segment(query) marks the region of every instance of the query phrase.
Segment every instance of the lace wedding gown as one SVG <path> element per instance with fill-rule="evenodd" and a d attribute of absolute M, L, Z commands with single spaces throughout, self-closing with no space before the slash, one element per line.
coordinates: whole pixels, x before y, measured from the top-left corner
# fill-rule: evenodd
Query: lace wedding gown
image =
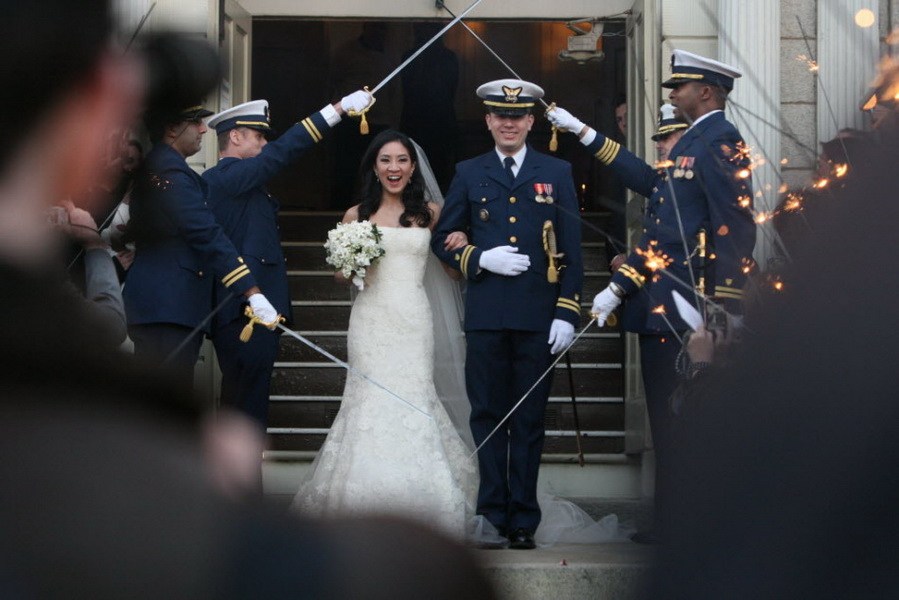
<path fill-rule="evenodd" d="M 430 231 L 425 228 L 379 227 L 386 252 L 366 274 L 365 287 L 358 295 L 352 309 L 348 333 L 348 363 L 429 415 L 430 419 L 349 371 L 340 410 L 320 451 L 294 501 L 294 508 L 312 516 L 365 514 L 389 512 L 420 520 L 461 539 L 465 535 L 467 519 L 472 517 L 477 485 L 476 465 L 438 397 L 433 381 L 434 345 L 431 308 L 422 282 L 429 256 Z"/>

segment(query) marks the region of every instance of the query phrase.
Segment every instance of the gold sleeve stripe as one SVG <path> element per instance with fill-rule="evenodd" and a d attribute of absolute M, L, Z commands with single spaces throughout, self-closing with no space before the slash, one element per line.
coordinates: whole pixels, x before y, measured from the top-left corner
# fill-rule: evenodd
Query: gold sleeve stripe
<path fill-rule="evenodd" d="M 607 165 L 611 163 L 617 155 L 620 149 L 620 144 L 608 138 L 606 138 L 605 142 L 595 155 L 598 160 Z"/>
<path fill-rule="evenodd" d="M 715 295 L 716 297 L 733 299 L 742 300 L 743 296 L 742 290 L 734 288 L 719 286 L 715 288 Z"/>
<path fill-rule="evenodd" d="M 314 124 L 310 118 L 306 118 L 301 122 L 302 124 L 315 142 L 319 142 L 323 137 Z"/>
<path fill-rule="evenodd" d="M 570 308 L 579 312 L 580 310 L 580 305 L 576 302 L 567 298 L 562 298 L 560 297 L 557 301 L 557 307 Z"/>
<path fill-rule="evenodd" d="M 476 247 L 472 245 L 467 245 L 463 251 L 459 263 L 460 269 L 465 277 L 468 278 L 468 263 L 471 255 Z"/>
<path fill-rule="evenodd" d="M 581 312 L 580 307 L 574 303 L 569 304 L 568 302 L 563 302 L 564 299 L 560 298 L 556 306 L 560 308 L 565 308 L 571 310 L 580 316 Z"/>
<path fill-rule="evenodd" d="M 249 274 L 250 272 L 249 267 L 245 265 L 240 266 L 221 279 L 222 283 L 227 287 L 228 287 L 241 278 Z"/>
<path fill-rule="evenodd" d="M 619 272 L 635 283 L 638 287 L 642 287 L 645 283 L 645 277 L 640 274 L 632 267 L 630 265 L 624 264 L 619 268 Z"/>

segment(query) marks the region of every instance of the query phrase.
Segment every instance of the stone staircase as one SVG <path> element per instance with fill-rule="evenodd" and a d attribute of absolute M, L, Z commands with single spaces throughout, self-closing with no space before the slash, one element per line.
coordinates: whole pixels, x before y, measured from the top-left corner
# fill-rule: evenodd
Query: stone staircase
<path fill-rule="evenodd" d="M 280 355 L 273 374 L 268 435 L 271 457 L 310 457 L 320 447 L 339 409 L 345 377 L 345 370 L 294 339 L 282 335 Z M 351 304 L 349 288 L 335 282 L 326 261 L 323 245 L 327 232 L 343 216 L 336 212 L 283 211 L 280 216 L 282 242 L 287 260 L 296 330 L 341 359 L 346 360 L 346 334 Z M 623 341 L 619 330 L 606 327 L 589 331 L 571 351 L 572 365 L 581 431 L 581 445 L 585 454 L 596 455 L 622 454 L 624 450 Z M 544 460 L 574 461 L 577 450 L 567 368 L 563 359 L 557 367 L 545 420 L 547 433 L 544 451 Z M 598 233 L 585 225 L 583 232 L 583 253 L 586 272 L 582 304 L 586 316 L 593 296 L 608 282 L 604 245 Z M 603 228 L 608 215 L 599 213 L 586 213 L 584 219 Z M 583 316 L 582 327 L 589 317 Z"/>

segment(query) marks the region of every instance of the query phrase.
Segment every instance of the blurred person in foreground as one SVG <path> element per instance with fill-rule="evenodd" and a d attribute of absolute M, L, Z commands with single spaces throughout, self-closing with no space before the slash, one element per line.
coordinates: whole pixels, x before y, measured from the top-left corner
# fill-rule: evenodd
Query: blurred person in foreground
<path fill-rule="evenodd" d="M 5 74 L 18 84 L 0 98 L 0 117 L 9 136 L 0 150 L 0 273 L 5 283 L 0 305 L 6 320 L 0 350 L 0 594 L 3 598 L 417 598 L 429 596 L 489 598 L 493 596 L 467 553 L 427 530 L 396 521 L 378 520 L 314 523 L 290 520 L 230 504 L 212 486 L 200 457 L 199 412 L 183 390 L 172 386 L 159 372 L 145 373 L 124 356 L 114 354 L 96 338 L 96 319 L 67 293 L 51 266 L 58 260 L 45 213 L 51 202 L 83 191 L 103 168 L 102 148 L 108 131 L 130 124 L 141 101 L 140 65 L 110 44 L 110 16 L 105 1 L 49 1 L 6 5 L 6 34 L 0 38 L 0 59 Z"/>
<path fill-rule="evenodd" d="M 783 273 L 782 291 L 769 293 L 757 314 L 747 313 L 747 326 L 752 332 L 725 372 L 716 374 L 697 418 L 689 425 L 677 472 L 680 483 L 672 499 L 679 518 L 672 524 L 670 546 L 660 555 L 648 598 L 886 598 L 899 596 L 899 511 L 899 484 L 892 474 L 899 470 L 899 405 L 896 401 L 896 366 L 899 362 L 895 334 L 899 329 L 899 280 L 890 261 L 899 253 L 899 206 L 895 201 L 895 174 L 899 165 L 899 129 L 894 125 L 879 139 L 852 159 L 851 175 L 835 201 L 821 209 L 816 229 L 790 249 L 795 262 Z M 840 252 L 833 252 L 833 239 L 841 239 Z M 899 69 L 887 81 L 899 84 Z"/>

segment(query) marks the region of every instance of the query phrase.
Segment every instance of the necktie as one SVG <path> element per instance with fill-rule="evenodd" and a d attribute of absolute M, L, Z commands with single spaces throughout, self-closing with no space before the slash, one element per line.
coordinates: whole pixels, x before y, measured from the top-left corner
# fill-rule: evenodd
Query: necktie
<path fill-rule="evenodd" d="M 504 165 L 504 169 L 508 178 L 510 186 L 514 184 L 515 175 L 513 174 L 512 168 L 515 163 L 514 157 L 510 157 L 506 156 L 503 161 Z"/>

